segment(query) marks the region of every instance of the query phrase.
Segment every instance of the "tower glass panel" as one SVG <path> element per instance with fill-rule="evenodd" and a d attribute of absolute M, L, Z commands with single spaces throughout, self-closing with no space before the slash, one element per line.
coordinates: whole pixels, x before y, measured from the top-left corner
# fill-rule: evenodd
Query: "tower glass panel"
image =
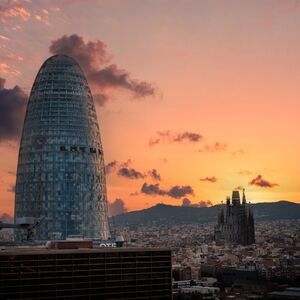
<path fill-rule="evenodd" d="M 87 238 L 108 238 L 107 203 L 103 150 L 100 136 L 98 123 L 92 96 L 86 79 L 76 60 L 64 55 L 55 55 L 44 62 L 37 75 L 32 88 L 25 117 L 20 147 L 17 174 L 15 204 L 15 217 L 16 221 L 21 217 L 34 217 L 40 219 L 40 224 L 36 230 L 36 238 L 41 240 L 52 239 L 63 239 L 70 235 L 80 235 Z M 15 237 L 20 239 L 20 234 Z"/>

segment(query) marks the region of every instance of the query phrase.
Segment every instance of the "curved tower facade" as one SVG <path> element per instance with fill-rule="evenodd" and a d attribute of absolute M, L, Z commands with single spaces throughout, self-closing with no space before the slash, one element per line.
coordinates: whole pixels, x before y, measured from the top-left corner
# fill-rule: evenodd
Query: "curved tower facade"
<path fill-rule="evenodd" d="M 15 221 L 22 217 L 32 217 L 40 219 L 40 223 L 36 230 L 35 238 L 40 240 L 55 239 L 63 239 L 70 235 L 80 235 L 86 238 L 108 239 L 107 200 L 103 152 L 97 118 L 91 93 L 86 79 L 76 60 L 64 55 L 55 55 L 46 60 L 38 72 L 31 91 L 24 123 L 20 147 L 17 174 L 15 204 Z"/>

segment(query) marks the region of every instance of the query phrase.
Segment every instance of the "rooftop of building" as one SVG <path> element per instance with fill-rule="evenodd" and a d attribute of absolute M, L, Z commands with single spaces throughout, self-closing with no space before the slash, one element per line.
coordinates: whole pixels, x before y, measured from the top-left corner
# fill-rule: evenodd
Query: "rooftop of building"
<path fill-rule="evenodd" d="M 7 255 L 23 255 L 56 254 L 67 254 L 90 253 L 105 253 L 112 252 L 116 253 L 131 252 L 149 252 L 172 251 L 166 247 L 153 248 L 141 247 L 98 247 L 89 248 L 67 249 L 49 249 L 44 246 L 13 246 L 3 247 L 3 245 L 0 249 L 0 256 Z"/>
<path fill-rule="evenodd" d="M 67 64 L 78 64 L 76 60 L 74 58 L 64 54 L 57 54 L 48 58 L 44 63 L 44 64 L 49 63 L 53 64 L 51 63 L 58 64 L 56 63 L 62 64 L 60 63 Z"/>

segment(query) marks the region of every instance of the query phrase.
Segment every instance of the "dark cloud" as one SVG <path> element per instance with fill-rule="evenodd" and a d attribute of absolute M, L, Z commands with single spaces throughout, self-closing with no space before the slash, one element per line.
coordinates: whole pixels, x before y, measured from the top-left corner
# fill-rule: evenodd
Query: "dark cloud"
<path fill-rule="evenodd" d="M 184 140 L 186 140 L 192 142 L 198 142 L 202 140 L 203 139 L 202 135 L 198 134 L 199 133 L 187 132 L 182 132 L 184 133 L 177 134 L 177 135 L 174 139 L 175 142 L 180 142 Z"/>
<path fill-rule="evenodd" d="M 0 215 L 0 221 L 4 223 L 12 223 L 14 222 L 14 218 L 8 214 L 6 213 L 4 213 Z"/>
<path fill-rule="evenodd" d="M 199 200 L 198 207 L 209 207 L 213 205 L 211 201 L 209 200 L 201 200 L 200 202 Z"/>
<path fill-rule="evenodd" d="M 164 132 L 158 131 L 157 133 L 157 137 L 153 138 L 151 138 L 148 143 L 150 147 L 160 143 L 175 143 L 188 142 L 195 143 L 199 142 L 203 140 L 203 136 L 202 135 L 198 133 L 185 131 L 186 132 L 178 133 L 172 132 L 170 130 L 166 131 L 162 131 Z"/>
<path fill-rule="evenodd" d="M 187 207 L 196 207 L 200 208 L 205 207 L 209 207 L 213 205 L 211 201 L 209 200 L 202 200 L 197 203 L 193 204 L 191 202 L 188 198 L 184 198 L 183 200 L 182 198 L 182 206 Z"/>
<path fill-rule="evenodd" d="M 114 63 L 102 69 L 93 72 L 87 73 L 89 80 L 97 85 L 102 88 L 123 88 L 133 93 L 135 97 L 142 97 L 151 96 L 155 95 L 155 88 L 150 84 L 144 81 L 140 81 L 134 80 L 130 78 L 130 74 L 124 70 L 118 68 Z"/>
<path fill-rule="evenodd" d="M 200 179 L 200 181 L 205 181 L 213 183 L 217 182 L 218 179 L 214 176 L 210 177 L 205 177 Z"/>
<path fill-rule="evenodd" d="M 172 197 L 177 199 L 190 194 L 191 195 L 195 194 L 191 186 L 177 186 L 179 185 L 172 187 L 167 193 L 168 196 Z"/>
<path fill-rule="evenodd" d="M 118 175 L 124 177 L 131 179 L 141 179 L 145 177 L 142 173 L 132 168 L 128 168 L 124 167 L 120 169 L 119 168 Z"/>
<path fill-rule="evenodd" d="M 113 172 L 113 170 L 114 172 L 118 163 L 115 159 L 114 161 L 113 161 L 109 163 L 105 166 L 105 171 L 106 175 L 107 175 Z"/>
<path fill-rule="evenodd" d="M 137 192 L 133 192 L 128 195 L 130 196 L 137 196 L 141 193 Z"/>
<path fill-rule="evenodd" d="M 168 196 L 173 198 L 178 199 L 187 195 L 192 195 L 195 193 L 194 192 L 191 186 L 181 186 L 175 185 L 177 186 L 172 187 L 168 190 L 164 190 L 160 188 L 159 184 L 150 184 L 144 183 L 141 189 L 141 193 L 147 194 L 150 195 L 155 195 Z"/>
<path fill-rule="evenodd" d="M 19 137 L 21 130 L 25 112 L 26 111 L 27 95 L 19 86 L 15 86 L 14 88 L 10 89 L 5 88 L 5 79 L 0 78 L 0 141 L 5 140 L 15 140 Z"/>
<path fill-rule="evenodd" d="M 255 185 L 261 187 L 267 188 L 271 188 L 273 187 L 280 186 L 276 183 L 272 183 L 262 178 L 262 175 L 259 175 L 253 179 L 249 182 L 249 185 Z"/>
<path fill-rule="evenodd" d="M 128 168 L 131 163 L 132 163 L 131 159 L 128 159 L 128 160 L 124 162 L 120 162 L 116 161 L 117 160 L 112 161 L 105 166 L 106 175 L 107 175 L 116 171 L 118 167 L 119 168 Z"/>
<path fill-rule="evenodd" d="M 118 215 L 124 213 L 126 213 L 128 210 L 123 199 L 117 198 L 116 200 L 111 203 L 109 203 L 109 215 L 112 216 Z"/>
<path fill-rule="evenodd" d="M 106 175 L 108 175 L 114 172 L 118 169 L 117 174 L 119 176 L 120 176 L 131 179 L 142 179 L 148 177 L 150 177 L 155 180 L 160 181 L 161 181 L 161 177 L 157 170 L 156 169 L 152 169 L 146 172 L 141 172 L 131 167 L 129 167 L 132 163 L 132 159 L 128 159 L 127 161 L 120 163 L 122 162 L 115 161 L 117 160 L 112 161 L 105 166 Z"/>
<path fill-rule="evenodd" d="M 187 198 L 183 198 L 182 201 L 182 206 L 186 207 L 191 206 L 191 201 Z"/>
<path fill-rule="evenodd" d="M 68 55 L 76 59 L 82 67 L 94 91 L 96 103 L 103 105 L 108 101 L 108 97 L 105 91 L 110 88 L 121 88 L 131 92 L 135 98 L 142 98 L 148 96 L 156 96 L 156 90 L 153 85 L 145 81 L 141 81 L 134 79 L 132 79 L 130 73 L 125 70 L 121 69 L 115 64 L 111 63 L 112 56 L 108 53 L 106 44 L 99 40 L 85 42 L 82 37 L 76 34 L 68 36 L 66 35 L 53 41 L 50 46 L 49 49 L 52 54 L 63 54 Z"/>
<path fill-rule="evenodd" d="M 128 160 L 119 164 L 121 166 L 119 167 L 123 167 L 127 168 L 132 164 L 132 160 L 130 159 L 129 159 Z"/>
<path fill-rule="evenodd" d="M 97 71 L 97 69 L 110 61 L 112 57 L 107 51 L 107 45 L 103 42 L 99 40 L 95 41 L 88 41 L 86 44 L 82 37 L 76 34 L 74 34 L 69 36 L 65 35 L 51 42 L 49 49 L 52 54 L 64 54 L 72 57 L 76 59 L 80 64 L 84 71 L 88 72 L 93 72 Z"/>
<path fill-rule="evenodd" d="M 0 78 L 0 90 L 4 89 L 5 83 L 5 79 L 4 78 Z"/>
<path fill-rule="evenodd" d="M 167 193 L 167 192 L 161 189 L 160 190 L 159 184 L 150 184 L 144 183 L 141 189 L 141 192 L 145 194 L 152 195 L 166 195 Z"/>
<path fill-rule="evenodd" d="M 212 145 L 205 145 L 198 151 L 201 152 L 222 152 L 227 151 L 227 145 L 224 143 L 216 142 Z"/>
<path fill-rule="evenodd" d="M 153 146 L 160 143 L 161 141 L 161 139 L 159 138 L 151 138 L 148 143 L 150 145 L 148 146 Z"/>
<path fill-rule="evenodd" d="M 155 169 L 151 169 L 153 170 L 148 171 L 148 175 L 153 179 L 156 180 L 161 181 L 161 177 L 157 170 Z"/>

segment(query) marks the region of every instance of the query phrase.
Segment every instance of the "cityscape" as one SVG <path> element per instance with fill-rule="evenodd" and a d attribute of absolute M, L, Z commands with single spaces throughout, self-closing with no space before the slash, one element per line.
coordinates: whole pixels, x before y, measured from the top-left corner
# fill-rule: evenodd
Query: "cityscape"
<path fill-rule="evenodd" d="M 248 1 L 200 1 L 138 0 L 44 1 L 0 0 L 0 299 L 205 299 L 210 300 L 237 299 L 300 299 L 300 225 L 299 154 L 299 81 L 297 28 L 300 28 L 300 5 L 297 1 L 275 2 Z"/>

